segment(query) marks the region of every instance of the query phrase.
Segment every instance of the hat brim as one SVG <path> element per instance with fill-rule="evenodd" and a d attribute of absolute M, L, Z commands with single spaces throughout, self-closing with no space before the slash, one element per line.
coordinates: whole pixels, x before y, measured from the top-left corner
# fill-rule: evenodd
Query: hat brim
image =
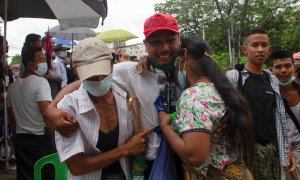
<path fill-rule="evenodd" d="M 81 81 L 85 80 L 93 76 L 102 75 L 107 75 L 111 74 L 112 67 L 111 65 L 111 61 L 107 60 L 102 60 L 104 61 L 99 61 L 91 64 L 81 65 L 83 66 L 76 67 L 76 71 L 80 80 Z"/>
<path fill-rule="evenodd" d="M 179 34 L 179 31 L 173 30 L 175 29 L 167 28 L 159 28 L 157 29 L 156 29 L 152 31 L 148 32 L 147 36 L 145 37 L 145 41 L 146 40 L 154 33 L 158 31 L 165 30 L 173 32 Z"/>

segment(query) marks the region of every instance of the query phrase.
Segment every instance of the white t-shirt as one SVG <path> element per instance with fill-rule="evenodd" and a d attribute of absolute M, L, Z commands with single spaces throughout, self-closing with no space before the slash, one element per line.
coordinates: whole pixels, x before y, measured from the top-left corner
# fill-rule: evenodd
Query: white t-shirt
<path fill-rule="evenodd" d="M 50 87 L 48 82 L 45 78 L 34 75 L 31 75 L 25 78 L 19 78 L 9 86 L 7 94 L 7 103 L 8 107 L 12 107 L 13 112 L 16 122 L 16 133 L 25 133 L 39 135 L 44 135 L 44 130 L 45 124 L 41 113 L 38 105 L 38 101 L 52 101 L 51 92 Z"/>
<path fill-rule="evenodd" d="M 155 126 L 155 127 L 159 125 L 157 115 L 157 111 L 154 105 L 155 100 L 158 98 L 159 94 L 160 88 L 158 84 L 158 76 L 164 74 L 162 70 L 156 69 L 152 72 L 147 72 L 142 75 L 137 74 L 136 68 L 137 62 L 123 62 L 114 65 L 113 70 L 113 82 L 123 89 L 128 92 L 130 98 L 132 96 L 137 96 L 140 102 L 140 110 L 141 114 L 142 128 L 145 129 Z M 152 160 L 156 158 L 156 154 L 161 140 L 160 136 L 156 133 L 152 133 L 149 137 L 148 145 L 146 155 L 146 160 Z"/>

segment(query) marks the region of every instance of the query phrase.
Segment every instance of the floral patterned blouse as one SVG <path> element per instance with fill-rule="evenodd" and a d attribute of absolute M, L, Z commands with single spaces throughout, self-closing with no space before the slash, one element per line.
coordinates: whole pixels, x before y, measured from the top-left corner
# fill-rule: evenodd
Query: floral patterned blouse
<path fill-rule="evenodd" d="M 197 172 L 206 175 L 209 166 L 212 166 L 221 170 L 229 163 L 237 159 L 236 155 L 230 150 L 226 144 L 225 139 L 217 135 L 218 126 L 222 117 L 225 113 L 225 107 L 224 102 L 212 83 L 198 83 L 194 86 L 189 88 L 182 92 L 176 107 L 177 113 L 177 118 L 173 121 L 171 125 L 172 129 L 176 131 L 179 135 L 182 135 L 191 132 L 203 132 L 211 134 L 211 144 L 208 157 L 205 163 L 198 167 L 193 167 Z"/>

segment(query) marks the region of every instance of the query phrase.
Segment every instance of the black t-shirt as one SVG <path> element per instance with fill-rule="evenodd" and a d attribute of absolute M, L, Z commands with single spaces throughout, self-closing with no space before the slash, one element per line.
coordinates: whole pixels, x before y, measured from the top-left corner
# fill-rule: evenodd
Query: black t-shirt
<path fill-rule="evenodd" d="M 116 148 L 118 147 L 119 129 L 119 124 L 117 124 L 117 125 L 114 129 L 107 133 L 105 133 L 100 130 L 99 131 L 98 141 L 96 147 L 103 153 Z M 107 174 L 116 173 L 122 172 L 122 169 L 120 165 L 119 161 L 114 162 L 114 163 L 107 167 L 102 169 L 102 173 L 103 175 Z"/>
<path fill-rule="evenodd" d="M 248 98 L 254 118 L 255 126 L 256 142 L 262 145 L 265 145 L 272 142 L 276 141 L 276 131 L 274 111 L 274 107 L 276 102 L 275 98 L 275 94 L 273 90 L 269 79 L 266 74 L 254 74 L 249 72 L 249 76 L 246 80 L 244 86 L 243 84 L 242 90 L 243 94 Z"/>

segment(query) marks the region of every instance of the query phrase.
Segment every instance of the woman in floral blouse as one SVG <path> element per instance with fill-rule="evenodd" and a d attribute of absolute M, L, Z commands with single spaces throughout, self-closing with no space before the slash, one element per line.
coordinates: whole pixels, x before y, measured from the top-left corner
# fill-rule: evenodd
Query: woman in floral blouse
<path fill-rule="evenodd" d="M 250 162 L 254 149 L 254 144 L 253 123 L 250 112 L 248 110 L 248 105 L 246 101 L 227 79 L 224 73 L 213 60 L 209 54 L 210 48 L 206 41 L 193 37 L 183 38 L 182 47 L 182 57 L 178 63 L 177 72 L 175 75 L 181 88 L 185 89 L 182 93 L 178 101 L 176 109 L 177 113 L 177 118 L 171 121 L 170 116 L 163 112 L 159 113 L 160 126 L 165 136 L 173 149 L 182 158 L 186 179 L 252 179 L 252 176 L 246 167 L 244 162 Z M 224 119 L 226 125 L 221 136 L 217 131 Z"/>

